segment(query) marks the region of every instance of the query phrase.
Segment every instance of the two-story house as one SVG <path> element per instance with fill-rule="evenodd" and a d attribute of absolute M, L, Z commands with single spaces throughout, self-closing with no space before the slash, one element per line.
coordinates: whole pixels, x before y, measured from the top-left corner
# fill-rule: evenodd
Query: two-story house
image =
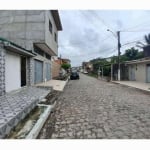
<path fill-rule="evenodd" d="M 0 10 L 0 35 L 1 39 L 0 56 L 0 95 L 7 92 L 17 89 L 23 86 L 36 84 L 42 82 L 47 81 L 51 79 L 51 56 L 57 56 L 58 52 L 58 31 L 62 31 L 62 27 L 58 11 L 56 10 Z"/>

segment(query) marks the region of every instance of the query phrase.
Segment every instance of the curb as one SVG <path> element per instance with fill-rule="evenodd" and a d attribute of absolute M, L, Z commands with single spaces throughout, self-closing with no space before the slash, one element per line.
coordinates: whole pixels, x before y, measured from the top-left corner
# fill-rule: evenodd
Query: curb
<path fill-rule="evenodd" d="M 142 92 L 147 93 L 145 94 L 150 94 L 150 91 L 142 89 L 128 85 L 123 84 L 114 82 L 115 81 L 109 81 L 114 84 L 118 84 L 123 86 L 133 88 Z"/>
<path fill-rule="evenodd" d="M 50 105 L 38 104 L 38 106 L 43 106 L 47 107 L 44 113 L 40 116 L 38 121 L 36 123 L 30 132 L 26 137 L 25 139 L 36 139 L 40 132 L 43 126 L 50 114 L 52 112 L 56 105 L 56 100 L 53 105 Z"/>

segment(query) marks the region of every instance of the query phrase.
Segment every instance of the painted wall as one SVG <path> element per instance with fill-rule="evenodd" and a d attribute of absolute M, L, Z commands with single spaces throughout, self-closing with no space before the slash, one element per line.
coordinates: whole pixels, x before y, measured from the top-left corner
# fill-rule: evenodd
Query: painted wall
<path fill-rule="evenodd" d="M 15 90 L 21 87 L 21 71 L 20 56 L 13 53 L 7 52 L 6 55 L 5 60 L 6 58 L 5 63 L 5 68 L 6 66 L 5 75 L 6 91 L 7 92 L 14 90 Z"/>
<path fill-rule="evenodd" d="M 143 64 L 132 64 L 133 68 L 134 66 L 135 74 L 135 81 L 144 82 L 146 82 L 146 64 L 142 63 Z M 129 80 L 131 80 L 131 65 L 129 65 Z"/>
<path fill-rule="evenodd" d="M 137 69 L 135 75 L 136 81 L 145 82 L 146 82 L 146 64 L 137 64 L 137 68 L 136 66 Z"/>

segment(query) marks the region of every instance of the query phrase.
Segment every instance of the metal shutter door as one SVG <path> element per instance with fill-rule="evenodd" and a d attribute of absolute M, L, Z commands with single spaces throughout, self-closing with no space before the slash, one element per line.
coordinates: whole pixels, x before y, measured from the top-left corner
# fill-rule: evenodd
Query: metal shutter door
<path fill-rule="evenodd" d="M 34 71 L 35 75 L 35 76 L 34 80 L 36 84 L 37 83 L 43 82 L 43 62 L 41 61 L 35 60 L 35 73 Z"/>

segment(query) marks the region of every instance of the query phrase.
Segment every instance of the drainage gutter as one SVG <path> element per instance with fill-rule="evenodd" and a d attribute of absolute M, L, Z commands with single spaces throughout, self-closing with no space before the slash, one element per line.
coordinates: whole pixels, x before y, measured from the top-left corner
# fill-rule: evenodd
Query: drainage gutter
<path fill-rule="evenodd" d="M 48 117 L 56 105 L 56 100 L 53 105 L 50 105 L 38 104 L 38 106 L 43 106 L 47 107 L 43 114 L 41 115 L 39 119 L 30 132 L 26 137 L 25 139 L 36 139 L 40 132 L 42 128 Z"/>

